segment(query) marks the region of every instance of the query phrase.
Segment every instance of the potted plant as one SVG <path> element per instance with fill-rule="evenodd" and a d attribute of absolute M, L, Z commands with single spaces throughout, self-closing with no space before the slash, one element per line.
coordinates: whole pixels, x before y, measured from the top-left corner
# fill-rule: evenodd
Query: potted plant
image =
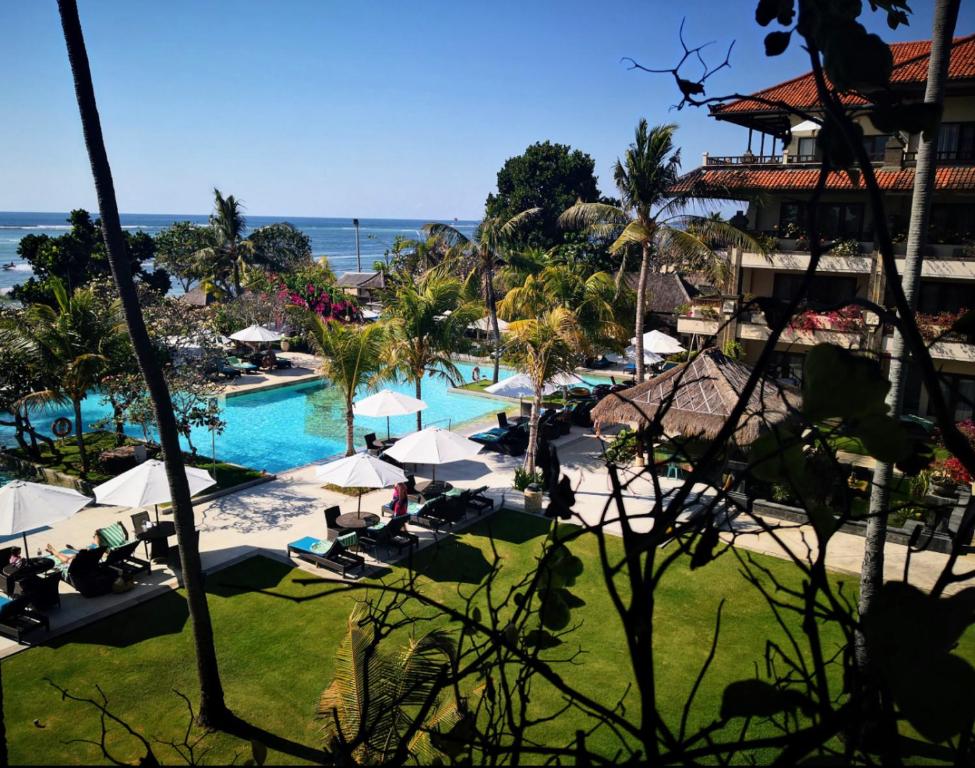
<path fill-rule="evenodd" d="M 524 497 L 524 507 L 526 512 L 540 512 L 542 500 L 542 476 L 540 471 L 530 472 L 521 466 L 515 470 L 513 485 L 514 489 L 523 493 Z"/>
<path fill-rule="evenodd" d="M 932 468 L 930 476 L 930 491 L 933 495 L 950 498 L 957 495 L 957 485 L 971 483 L 972 479 L 963 465 L 955 456 L 937 461 Z"/>

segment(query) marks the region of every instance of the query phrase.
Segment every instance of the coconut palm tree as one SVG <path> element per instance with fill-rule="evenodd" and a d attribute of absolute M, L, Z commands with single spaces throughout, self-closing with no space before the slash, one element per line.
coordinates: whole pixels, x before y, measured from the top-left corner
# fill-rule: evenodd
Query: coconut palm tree
<path fill-rule="evenodd" d="M 579 352 L 580 330 L 575 314 L 564 307 L 556 307 L 536 317 L 512 322 L 508 329 L 508 353 L 531 380 L 534 391 L 530 421 L 529 444 L 524 465 L 530 474 L 535 471 L 538 433 L 538 424 L 545 384 L 560 373 L 571 373 L 582 358 Z"/>
<path fill-rule="evenodd" d="M 356 394 L 360 388 L 374 383 L 384 366 L 385 348 L 383 327 L 377 324 L 366 325 L 348 324 L 322 317 L 316 313 L 309 313 L 312 343 L 323 358 L 322 372 L 342 393 L 344 402 L 346 426 L 346 455 L 351 456 L 355 453 L 354 442 L 354 416 L 353 407 Z"/>
<path fill-rule="evenodd" d="M 617 308 L 626 304 L 622 296 L 625 287 L 606 272 L 597 272 L 587 277 L 577 269 L 565 264 L 547 264 L 534 274 L 530 273 L 525 276 L 522 283 L 510 289 L 498 306 L 499 317 L 509 321 L 537 317 L 546 311 L 560 307 L 571 311 L 578 326 L 578 335 L 581 345 L 578 351 L 587 359 L 608 348 L 621 348 L 626 345 L 627 331 L 617 320 Z"/>
<path fill-rule="evenodd" d="M 197 272 L 204 276 L 201 282 L 206 289 L 226 293 L 232 288 L 233 296 L 239 296 L 242 291 L 241 270 L 253 253 L 253 243 L 245 238 L 246 223 L 241 202 L 232 195 L 224 197 L 219 189 L 214 188 L 214 211 L 210 216 L 210 224 L 215 242 L 213 246 L 202 249 L 196 253 L 197 265 Z"/>
<path fill-rule="evenodd" d="M 97 386 L 109 363 L 109 355 L 121 332 L 118 322 L 117 305 L 106 314 L 96 300 L 92 291 L 85 289 L 75 290 L 70 296 L 60 279 L 51 278 L 54 306 L 33 303 L 18 318 L 5 321 L 5 333 L 13 335 L 19 348 L 26 353 L 40 379 L 49 382 L 49 389 L 34 393 L 33 401 L 71 401 L 74 413 L 74 428 L 83 475 L 88 475 L 90 461 L 85 447 L 81 405 L 88 392 Z"/>
<path fill-rule="evenodd" d="M 422 399 L 422 382 L 425 375 L 435 376 L 458 382 L 464 378 L 453 362 L 453 357 L 468 325 L 482 317 L 482 308 L 464 299 L 461 281 L 436 271 L 428 274 L 416 284 L 402 285 L 386 306 L 383 316 L 387 330 L 386 345 L 387 364 L 382 374 L 385 378 L 401 378 L 414 383 L 416 398 Z M 416 413 L 417 430 L 422 429 L 422 411 Z"/>
<path fill-rule="evenodd" d="M 560 226 L 571 229 L 589 229 L 594 232 L 605 232 L 622 225 L 624 229 L 610 247 L 611 253 L 619 253 L 632 246 L 641 248 L 641 261 L 636 300 L 637 307 L 634 332 L 636 349 L 637 381 L 642 381 L 644 376 L 643 330 L 647 303 L 647 285 L 653 257 L 695 268 L 710 268 L 719 256 L 711 245 L 717 241 L 730 245 L 748 246 L 750 250 L 764 252 L 760 244 L 744 232 L 725 222 L 702 216 L 689 215 L 685 212 L 692 200 L 700 197 L 700 190 L 690 189 L 676 194 L 671 191 L 679 176 L 680 154 L 672 143 L 676 125 L 661 125 L 650 129 L 646 120 L 641 118 L 636 130 L 634 143 L 627 149 L 623 160 L 618 160 L 614 169 L 614 178 L 622 203 L 618 206 L 602 203 L 576 203 L 560 216 Z"/>
<path fill-rule="evenodd" d="M 396 655 L 380 652 L 373 623 L 362 620 L 362 611 L 357 609 L 349 616 L 347 632 L 336 653 L 334 679 L 320 697 L 317 715 L 321 721 L 325 747 L 342 762 L 369 764 L 403 763 L 410 755 L 421 764 L 442 763 L 445 756 L 433 747 L 431 732 L 443 739 L 466 713 L 466 703 L 457 697 L 456 689 L 448 686 L 442 693 L 439 680 L 455 666 L 456 648 L 450 635 L 445 629 L 434 629 L 418 637 L 413 637 Z M 427 712 L 416 728 L 417 713 Z"/>
<path fill-rule="evenodd" d="M 59 0 L 58 7 L 86 145 L 92 171 L 108 258 L 115 281 L 129 334 L 156 413 L 156 422 L 169 482 L 174 522 L 180 555 L 184 587 L 192 629 L 200 688 L 200 700 L 196 718 L 204 726 L 217 726 L 228 719 L 218 667 L 211 620 L 204 587 L 193 510 L 179 440 L 178 430 L 167 385 L 147 331 L 137 295 L 120 222 L 112 175 L 102 133 L 84 38 L 75 0 Z"/>
<path fill-rule="evenodd" d="M 541 212 L 541 208 L 531 208 L 517 214 L 509 219 L 494 217 L 485 218 L 478 226 L 473 239 L 469 238 L 453 226 L 440 223 L 431 223 L 424 226 L 425 231 L 441 240 L 451 247 L 453 252 L 447 261 L 463 265 L 467 279 L 480 284 L 482 297 L 488 313 L 495 349 L 492 381 L 496 383 L 499 377 L 501 338 L 498 322 L 496 289 L 494 281 L 496 271 L 505 261 L 504 254 L 517 240 L 523 226 Z"/>

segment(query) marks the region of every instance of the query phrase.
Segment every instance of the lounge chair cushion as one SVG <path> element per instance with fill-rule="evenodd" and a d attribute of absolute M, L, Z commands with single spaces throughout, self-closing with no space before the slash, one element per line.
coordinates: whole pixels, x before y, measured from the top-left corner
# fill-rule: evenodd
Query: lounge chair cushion
<path fill-rule="evenodd" d="M 337 536 L 336 542 L 347 549 L 354 547 L 358 545 L 358 534 L 354 532 Z"/>
<path fill-rule="evenodd" d="M 292 549 L 304 551 L 318 555 L 325 555 L 332 549 L 333 542 L 326 540 L 322 540 L 311 536 L 307 536 L 288 545 Z"/>
<path fill-rule="evenodd" d="M 99 543 L 109 549 L 113 549 L 121 546 L 127 543 L 127 538 L 126 531 L 120 523 L 117 522 L 98 530 Z"/>

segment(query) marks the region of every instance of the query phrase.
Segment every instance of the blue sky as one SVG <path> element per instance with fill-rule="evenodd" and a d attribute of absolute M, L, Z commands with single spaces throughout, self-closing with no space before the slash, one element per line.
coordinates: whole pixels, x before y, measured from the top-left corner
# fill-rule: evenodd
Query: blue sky
<path fill-rule="evenodd" d="M 239 196 L 254 215 L 477 218 L 503 161 L 539 139 L 567 143 L 594 156 L 603 191 L 610 191 L 612 164 L 630 142 L 637 119 L 678 123 L 685 170 L 698 165 L 701 153 L 741 153 L 746 132 L 711 120 L 700 110 L 669 111 L 677 96 L 670 77 L 629 71 L 619 58 L 630 55 L 650 66 L 671 66 L 680 57 L 677 30 L 684 15 L 689 41 L 717 40 L 708 53 L 719 62 L 729 41 L 737 39 L 731 68 L 713 78 L 709 92 L 752 91 L 806 71 L 799 49 L 771 61 L 762 52 L 763 31 L 753 22 L 754 2 L 631 0 L 624 2 L 427 2 L 288 0 L 269 2 L 199 0 L 81 0 L 80 9 L 121 210 L 128 212 L 206 213 L 213 185 Z M 7 0 L 0 5 L 0 148 L 0 210 L 55 211 L 94 206 L 94 196 L 54 0 Z M 890 41 L 929 37 L 932 0 L 915 0 L 911 28 L 890 32 L 877 14 L 869 24 Z M 964 3 L 957 34 L 975 31 L 975 4 Z"/>

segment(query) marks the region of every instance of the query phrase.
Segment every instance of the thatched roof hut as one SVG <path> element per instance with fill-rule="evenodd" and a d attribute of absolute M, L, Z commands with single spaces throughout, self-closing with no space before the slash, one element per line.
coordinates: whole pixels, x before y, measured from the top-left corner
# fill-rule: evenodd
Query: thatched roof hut
<path fill-rule="evenodd" d="M 649 425 L 660 408 L 664 408 L 661 426 L 666 433 L 701 437 L 710 439 L 716 436 L 733 408 L 751 373 L 748 366 L 711 349 L 701 353 L 692 361 L 671 369 L 656 377 L 626 390 L 607 396 L 592 409 L 592 418 L 604 424 L 623 423 L 641 428 Z M 801 399 L 798 392 L 769 378 L 762 378 L 751 396 L 734 435 L 734 441 L 741 446 L 754 442 L 765 426 L 781 421 L 798 408 Z"/>

